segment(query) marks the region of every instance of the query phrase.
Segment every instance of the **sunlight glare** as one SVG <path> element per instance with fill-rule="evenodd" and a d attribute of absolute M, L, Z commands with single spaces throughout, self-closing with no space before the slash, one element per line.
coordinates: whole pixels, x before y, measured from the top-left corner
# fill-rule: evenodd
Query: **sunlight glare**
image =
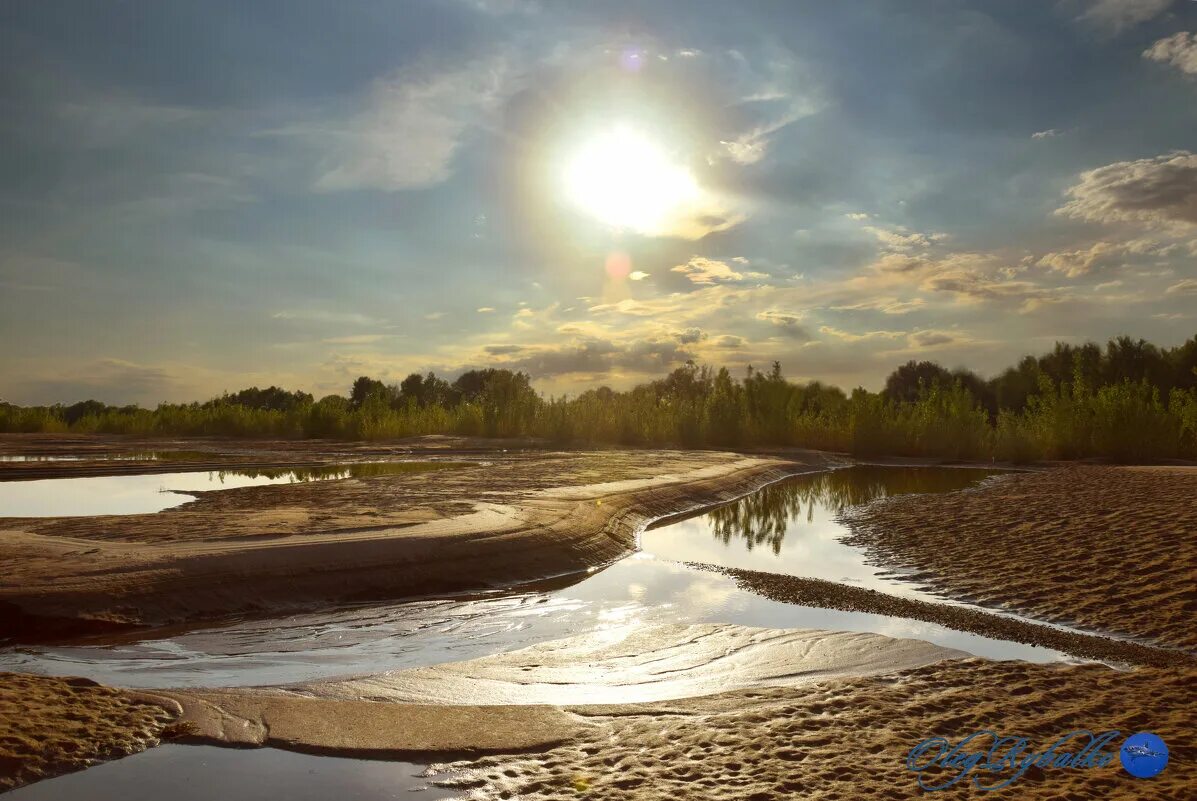
<path fill-rule="evenodd" d="M 604 224 L 648 234 L 659 233 L 677 212 L 695 201 L 701 192 L 689 169 L 672 161 L 667 153 L 646 137 L 627 126 L 620 126 L 595 137 L 584 144 L 567 164 L 564 173 L 564 187 L 570 201 Z"/>

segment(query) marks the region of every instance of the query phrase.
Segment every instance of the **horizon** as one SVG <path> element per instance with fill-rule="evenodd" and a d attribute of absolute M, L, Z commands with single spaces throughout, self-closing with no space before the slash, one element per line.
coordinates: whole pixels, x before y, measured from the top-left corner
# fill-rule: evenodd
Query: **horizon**
<path fill-rule="evenodd" d="M 1143 346 L 1158 353 L 1176 354 L 1180 347 L 1197 345 L 1197 333 L 1176 348 L 1159 348 L 1156 344 L 1123 336 L 1109 340 L 1105 346 L 1092 340 L 1076 343 L 1057 342 L 1053 350 L 1025 354 L 992 374 L 985 374 L 973 370 L 966 365 L 944 365 L 932 360 L 912 359 L 896 365 L 873 387 L 843 385 L 814 378 L 787 376 L 784 363 L 776 362 L 765 365 L 745 365 L 744 374 L 768 374 L 776 363 L 781 375 L 788 383 L 798 386 L 816 384 L 848 394 L 859 387 L 875 394 L 882 392 L 888 379 L 894 378 L 902 367 L 930 365 L 955 375 L 968 374 L 989 385 L 997 384 L 1006 372 L 1015 371 L 1024 359 L 1031 358 L 1039 363 L 1038 369 L 1043 370 L 1043 362 L 1061 347 L 1074 349 L 1069 358 L 1074 359 L 1079 355 L 1076 351 L 1087 346 L 1095 347 L 1103 360 L 1107 358 L 1108 347 L 1125 342 L 1133 346 Z M 101 398 L 73 398 L 42 404 L 12 404 L 29 407 L 64 407 L 82 403 L 98 401 L 109 407 L 131 406 L 149 409 L 162 405 L 180 405 L 208 403 L 248 390 L 280 390 L 289 394 L 304 393 L 311 395 L 314 402 L 328 396 L 351 397 L 354 382 L 363 379 L 378 380 L 392 390 L 398 390 L 403 378 L 430 376 L 432 372 L 423 374 L 413 373 L 392 379 L 373 376 L 360 376 L 350 380 L 344 391 L 335 391 L 319 394 L 309 391 L 303 386 L 291 387 L 272 384 L 225 388 L 208 397 L 177 400 L 160 400 L 155 403 L 114 404 Z M 531 379 L 530 384 L 539 395 L 557 400 L 573 400 L 587 391 L 606 387 L 621 393 L 635 387 L 613 387 L 607 384 L 600 384 L 556 395 L 543 391 Z M 434 377 L 452 383 L 466 373 L 506 368 L 490 368 L 483 366 Z M 710 371 L 712 377 L 727 366 L 689 361 L 682 365 Z M 666 379 L 674 370 L 644 377 L 635 386 L 647 385 Z M 1142 365 L 1138 367 L 1144 373 L 1138 380 L 1153 383 Z M 13 403 L 0 395 L 0 406 Z M 741 380 L 741 376 L 732 374 L 733 381 Z M 1162 400 L 1168 400 L 1166 391 Z"/>
<path fill-rule="evenodd" d="M 310 2 L 198 9 L 169 4 L 12 3 L 3 10 L 0 95 L 0 336 L 0 398 L 23 406 L 96 399 L 113 405 L 186 402 L 257 385 L 340 395 L 361 374 L 395 384 L 413 371 L 450 377 L 485 367 L 527 372 L 538 392 L 561 397 L 605 385 L 623 391 L 692 361 L 742 371 L 781 362 L 789 380 L 877 390 L 897 365 L 925 360 L 991 377 L 1027 354 L 1124 335 L 1175 348 L 1194 334 L 1197 265 L 1197 3 L 1166 0 L 977 3 L 738 4 L 734 15 L 715 4 L 605 4 L 602 10 L 510 0 L 432 0 L 334 9 Z"/>

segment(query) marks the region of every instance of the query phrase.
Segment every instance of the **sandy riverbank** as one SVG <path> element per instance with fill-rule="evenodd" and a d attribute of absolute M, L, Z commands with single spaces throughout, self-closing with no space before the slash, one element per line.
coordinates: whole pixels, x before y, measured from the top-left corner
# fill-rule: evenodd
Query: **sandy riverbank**
<path fill-rule="evenodd" d="M 494 452 L 456 469 L 426 473 L 252 487 L 200 493 L 194 502 L 153 514 L 97 517 L 0 519 L 0 598 L 8 635 L 21 639 L 112 625 L 157 625 L 237 613 L 258 614 L 340 601 L 397 598 L 508 585 L 576 572 L 617 559 L 634 547 L 635 532 L 652 519 L 735 498 L 789 474 L 827 467 L 835 458 L 810 452 L 790 461 L 715 452 L 639 451 L 567 452 Z M 432 449 L 404 446 L 404 459 L 440 456 L 451 450 L 438 441 Z M 313 443 L 310 450 L 335 461 L 327 443 Z M 292 453 L 304 452 L 300 443 L 287 444 Z"/>
<path fill-rule="evenodd" d="M 1089 798 L 1188 801 L 1197 782 L 1197 753 L 1192 734 L 1197 727 L 1197 671 L 1181 669 L 1141 669 L 1123 673 L 1099 666 L 1050 666 L 973 659 L 943 662 L 885 676 L 836 679 L 800 687 L 735 692 L 699 699 L 615 707 L 573 707 L 565 710 L 587 724 L 570 743 L 533 755 L 493 756 L 455 765 L 466 773 L 446 783 L 469 790 L 469 799 L 525 798 L 546 801 L 583 798 L 609 801 L 672 801 L 695 798 L 723 801 L 801 799 L 844 801 L 924 797 L 904 762 L 912 746 L 934 735 L 956 741 L 981 729 L 1028 737 L 1037 751 L 1074 729 L 1120 730 L 1118 744 L 1131 733 L 1146 730 L 1159 734 L 1169 746 L 1171 760 L 1163 773 L 1149 780 L 1132 778 L 1117 762 L 1090 770 L 1032 769 L 1016 783 L 992 797 L 1060 801 Z M 932 794 L 938 799 L 988 797 L 964 781 L 955 787 Z M 1002 781 L 996 774 L 982 774 L 985 785 Z"/>
<path fill-rule="evenodd" d="M 967 492 L 898 496 L 853 511 L 847 516 L 854 533 L 850 542 L 867 548 L 879 564 L 910 571 L 932 588 L 981 605 L 1012 609 L 1041 619 L 1152 640 L 1176 647 L 1197 650 L 1197 467 L 1108 467 L 1071 465 L 1040 472 L 1013 474 Z"/>
<path fill-rule="evenodd" d="M 84 768 L 96 763 L 135 753 L 156 744 L 180 712 L 178 705 L 167 700 L 151 701 L 139 694 L 102 686 L 83 678 L 54 678 L 0 672 L 0 791 L 48 777 Z"/>

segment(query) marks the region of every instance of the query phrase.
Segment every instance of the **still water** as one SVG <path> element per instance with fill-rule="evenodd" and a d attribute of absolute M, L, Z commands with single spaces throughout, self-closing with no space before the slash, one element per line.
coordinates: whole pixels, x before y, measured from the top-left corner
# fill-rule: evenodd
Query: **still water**
<path fill-rule="evenodd" d="M 923 640 L 988 658 L 1048 662 L 1067 658 L 1057 651 L 955 631 L 937 624 L 878 614 L 821 609 L 773 601 L 738 588 L 732 578 L 684 566 L 685 560 L 822 578 L 917 597 L 919 590 L 866 564 L 862 553 L 836 540 L 847 530 L 835 520 L 840 510 L 898 493 L 952 491 L 986 480 L 990 473 L 957 469 L 860 467 L 793 478 L 698 516 L 644 532 L 641 552 L 558 588 L 337 609 L 264 620 L 243 620 L 218 627 L 147 638 L 137 642 L 12 649 L 0 652 L 0 669 L 86 676 L 105 683 L 138 687 L 225 686 L 289 683 L 431 665 L 474 658 L 551 640 L 636 623 L 726 623 L 775 628 L 810 628 L 866 632 Z"/>
<path fill-rule="evenodd" d="M 109 461 L 218 461 L 226 457 L 217 453 L 198 451 L 155 451 L 113 452 L 98 452 L 82 454 L 0 454 L 0 463 L 9 462 Z"/>
<path fill-rule="evenodd" d="M 325 465 L 280 469 L 231 468 L 207 472 L 175 472 L 154 474 L 29 480 L 0 482 L 0 517 L 61 517 L 153 513 L 184 504 L 194 499 L 186 493 L 253 486 L 422 472 L 459 466 L 449 462 L 379 462 Z"/>
<path fill-rule="evenodd" d="M 427 766 L 405 762 L 364 760 L 300 754 L 274 749 L 247 750 L 168 744 L 119 760 L 20 788 L 5 795 L 6 801 L 124 801 L 131 799 L 170 799 L 174 801 L 210 801 L 217 798 L 232 801 L 343 801 L 393 799 L 427 801 L 457 797 L 456 792 L 428 787 L 428 781 L 418 776 Z"/>

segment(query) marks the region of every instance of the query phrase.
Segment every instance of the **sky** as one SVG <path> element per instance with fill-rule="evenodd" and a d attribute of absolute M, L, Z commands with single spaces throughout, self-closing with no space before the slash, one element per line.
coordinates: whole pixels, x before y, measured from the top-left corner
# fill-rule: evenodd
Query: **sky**
<path fill-rule="evenodd" d="M 0 13 L 0 400 L 25 404 L 97 399 L 115 404 L 197 400 L 256 384 L 341 394 L 362 374 L 396 383 L 413 370 L 451 377 L 473 367 L 524 369 L 541 391 L 561 395 L 604 384 L 623 389 L 693 360 L 738 371 L 779 361 L 788 378 L 878 389 L 895 365 L 921 358 L 990 375 L 1027 353 L 1125 334 L 1171 346 L 1197 334 L 1197 1 L 1184 0 L 954 0 L 554 2 L 547 0 L 454 0 L 234 2 L 9 0 Z"/>

